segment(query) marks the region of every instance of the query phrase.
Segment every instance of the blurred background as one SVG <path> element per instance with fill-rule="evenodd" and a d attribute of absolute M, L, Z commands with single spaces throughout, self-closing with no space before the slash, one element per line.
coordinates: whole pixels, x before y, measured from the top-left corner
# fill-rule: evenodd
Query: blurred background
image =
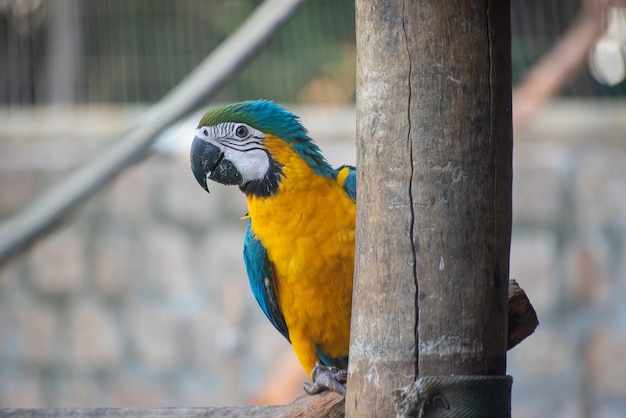
<path fill-rule="evenodd" d="M 150 156 L 125 171 L 34 246 L 0 266 L 0 407 L 201 406 L 288 402 L 300 393 L 304 377 L 289 347 L 258 309 L 249 289 L 241 255 L 245 201 L 237 189 L 213 185 L 209 196 L 196 183 L 188 166 L 188 147 L 198 115 L 163 133 Z M 513 417 L 626 417 L 626 82 L 626 3 L 600 0 L 512 0 L 515 147 L 514 210 L 510 273 L 527 292 L 541 320 L 537 332 L 509 353 L 509 372 L 513 377 Z M 0 0 L 0 221 L 6 221 L 75 170 L 94 159 L 184 77 L 244 20 L 261 1 L 245 0 Z M 349 0 L 308 0 L 251 64 L 199 112 L 219 103 L 258 98 L 272 99 L 299 113 L 332 164 L 355 163 L 355 42 L 354 3 Z"/>

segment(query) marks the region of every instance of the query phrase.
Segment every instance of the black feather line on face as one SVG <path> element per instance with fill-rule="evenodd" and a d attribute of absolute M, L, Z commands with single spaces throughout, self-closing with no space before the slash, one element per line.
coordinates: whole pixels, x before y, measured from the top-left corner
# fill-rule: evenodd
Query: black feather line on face
<path fill-rule="evenodd" d="M 269 197 L 278 191 L 278 188 L 283 175 L 282 166 L 278 163 L 268 154 L 269 162 L 269 167 L 266 173 L 262 179 L 250 181 L 239 187 L 246 195 L 251 195 L 259 197 Z"/>

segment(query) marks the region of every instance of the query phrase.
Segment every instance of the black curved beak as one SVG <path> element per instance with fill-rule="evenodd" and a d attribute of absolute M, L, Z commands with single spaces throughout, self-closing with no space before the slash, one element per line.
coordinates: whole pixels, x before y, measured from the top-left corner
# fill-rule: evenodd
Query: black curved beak
<path fill-rule="evenodd" d="M 214 145 L 196 136 L 192 143 L 190 155 L 191 159 L 191 168 L 194 175 L 199 184 L 208 192 L 207 179 L 210 179 L 222 184 L 229 185 L 242 184 L 242 177 L 234 165 L 228 160 L 224 159 L 224 155 L 220 149 Z"/>
<path fill-rule="evenodd" d="M 207 177 L 209 177 L 223 158 L 223 154 L 219 148 L 198 137 L 195 137 L 192 143 L 190 155 L 191 159 L 191 168 L 194 175 L 199 184 L 208 192 L 207 181 Z"/>

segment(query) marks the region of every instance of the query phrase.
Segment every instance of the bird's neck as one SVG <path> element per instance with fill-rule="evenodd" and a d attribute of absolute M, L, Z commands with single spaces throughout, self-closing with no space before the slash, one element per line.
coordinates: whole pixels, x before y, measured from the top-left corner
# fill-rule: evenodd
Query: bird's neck
<path fill-rule="evenodd" d="M 269 170 L 265 177 L 259 181 L 263 191 L 267 191 L 267 193 L 250 192 L 249 186 L 243 186 L 242 189 L 246 195 L 248 202 L 249 209 L 254 211 L 254 208 L 270 205 L 274 202 L 278 203 L 292 199 L 314 174 L 310 167 L 306 164 L 290 146 L 289 144 L 269 134 L 265 139 L 264 146 L 267 151 L 271 161 Z M 258 191 L 259 186 L 255 187 Z"/>
<path fill-rule="evenodd" d="M 268 154 L 269 160 L 269 167 L 263 178 L 246 183 L 239 188 L 250 198 L 254 197 L 267 198 L 278 192 L 280 185 L 287 177 L 287 181 L 293 180 L 297 183 L 303 181 L 304 183 L 313 175 L 336 178 L 336 174 L 334 169 L 327 163 L 319 151 L 318 147 L 308 139 L 293 145 L 268 133 L 264 141 L 264 147 Z"/>

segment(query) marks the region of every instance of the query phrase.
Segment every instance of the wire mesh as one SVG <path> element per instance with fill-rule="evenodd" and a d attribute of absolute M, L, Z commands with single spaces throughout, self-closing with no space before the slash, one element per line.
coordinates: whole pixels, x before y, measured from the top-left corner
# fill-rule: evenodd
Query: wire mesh
<path fill-rule="evenodd" d="M 132 103 L 153 102 L 159 99 L 216 47 L 261 1 L 255 0 L 185 0 L 173 2 L 166 0 L 49 0 L 5 0 L 0 3 L 0 63 L 0 104 L 20 104 L 57 102 L 100 103 Z M 271 98 L 282 102 L 323 103 L 350 103 L 354 101 L 355 45 L 354 1 L 350 0 L 312 0 L 307 3 L 274 41 L 270 43 L 249 68 L 220 94 L 219 101 L 231 101 L 254 98 Z M 541 57 L 574 20 L 581 7 L 580 0 L 517 0 L 512 2 L 513 60 L 514 82 L 519 81 L 527 69 Z M 580 96 L 599 95 L 604 96 L 625 95 L 626 82 L 610 87 L 599 83 L 585 69 L 563 94 Z"/>

